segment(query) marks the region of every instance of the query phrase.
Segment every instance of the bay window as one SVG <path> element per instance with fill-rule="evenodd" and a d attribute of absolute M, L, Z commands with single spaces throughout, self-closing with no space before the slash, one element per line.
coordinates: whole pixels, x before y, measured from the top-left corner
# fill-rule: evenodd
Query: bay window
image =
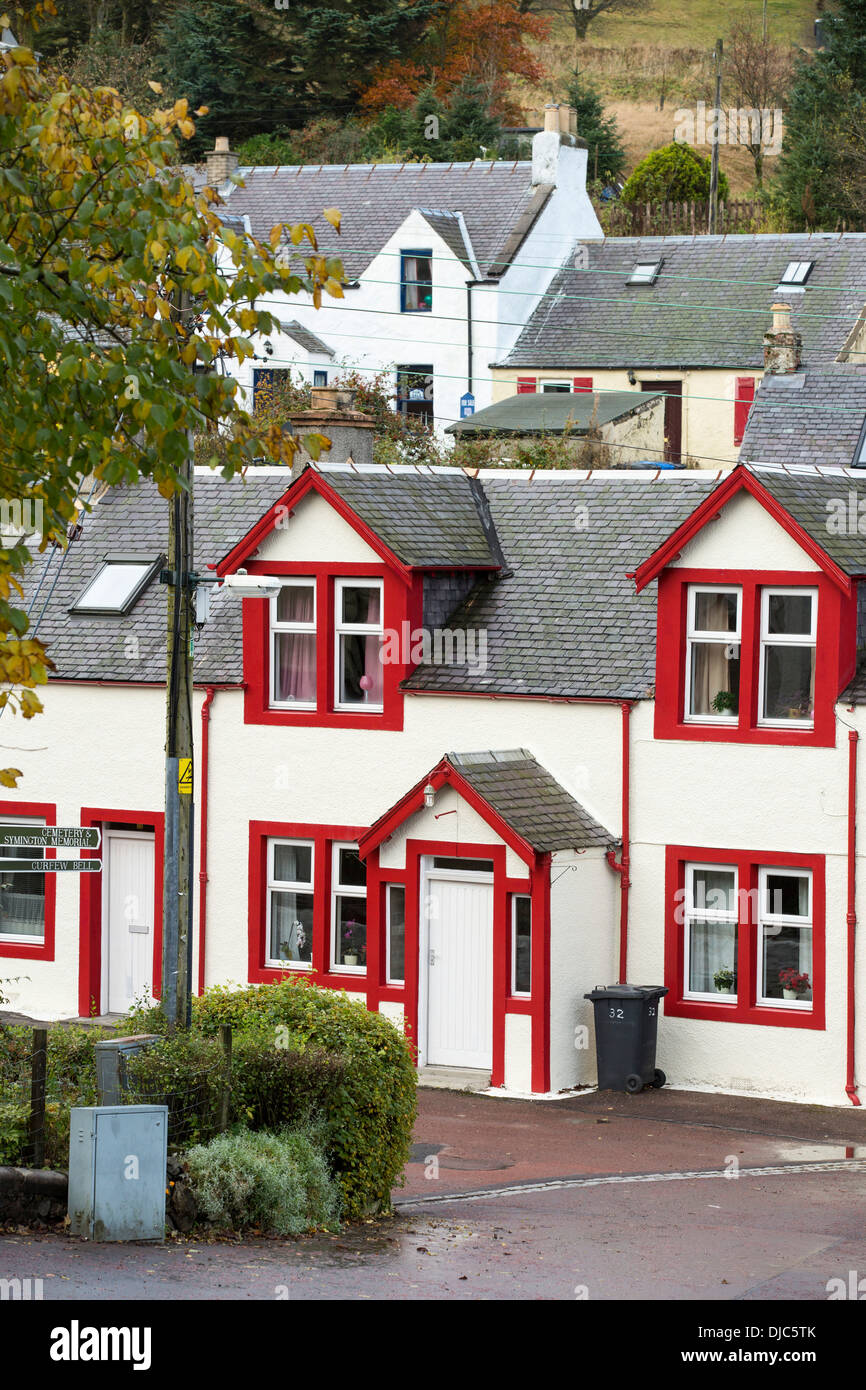
<path fill-rule="evenodd" d="M 686 710 L 689 720 L 736 721 L 739 707 L 740 649 L 741 637 L 741 591 L 736 588 L 722 588 L 694 585 L 689 589 L 686 668 L 687 672 Z"/>
<path fill-rule="evenodd" d="M 316 708 L 316 674 L 317 652 L 316 625 L 316 586 L 313 578 L 284 579 L 278 593 L 271 598 L 271 661 L 271 706 L 308 710 Z"/>
<path fill-rule="evenodd" d="M 367 907 L 366 866 L 359 856 L 357 845 L 334 844 L 333 849 L 332 877 L 332 964 L 335 969 L 363 971 L 367 968 Z"/>
<path fill-rule="evenodd" d="M 335 710 L 360 709 L 381 710 L 383 703 L 383 666 L 381 657 L 383 629 L 381 580 L 337 580 L 335 588 L 335 630 L 336 650 L 335 673 L 336 679 Z"/>
<path fill-rule="evenodd" d="M 268 965 L 296 968 L 310 968 L 312 957 L 314 906 L 314 845 L 312 841 L 294 841 L 271 839 L 267 847 L 268 876 L 267 881 Z"/>
<path fill-rule="evenodd" d="M 762 724 L 785 724 L 793 722 L 808 726 L 812 722 L 814 711 L 817 619 L 817 591 L 806 589 L 767 589 L 762 590 L 759 720 Z"/>

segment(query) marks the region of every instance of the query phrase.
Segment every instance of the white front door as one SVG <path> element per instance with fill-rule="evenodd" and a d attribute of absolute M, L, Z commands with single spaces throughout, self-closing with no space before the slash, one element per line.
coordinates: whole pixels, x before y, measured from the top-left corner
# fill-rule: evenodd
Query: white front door
<path fill-rule="evenodd" d="M 124 1012 L 143 995 L 151 996 L 153 979 L 155 844 L 153 833 L 110 829 L 105 831 L 103 839 L 103 1010 L 110 1013 Z"/>
<path fill-rule="evenodd" d="M 493 882 L 432 876 L 427 879 L 428 916 L 427 979 L 427 1064 L 484 1069 L 492 1067 L 492 998 Z"/>

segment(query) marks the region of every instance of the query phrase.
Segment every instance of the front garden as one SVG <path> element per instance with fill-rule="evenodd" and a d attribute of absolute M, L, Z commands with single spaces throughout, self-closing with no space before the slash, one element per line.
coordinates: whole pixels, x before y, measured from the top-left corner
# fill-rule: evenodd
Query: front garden
<path fill-rule="evenodd" d="M 179 1209 L 177 1188 L 184 1189 L 186 1221 L 171 1224 L 225 1230 L 255 1229 L 289 1236 L 386 1211 L 408 1157 L 416 1107 L 415 1071 L 408 1042 L 388 1020 L 340 992 L 319 988 L 305 981 L 286 980 L 237 990 L 216 986 L 193 1000 L 191 1029 L 167 1037 L 165 1020 L 159 1008 L 137 1008 L 112 1032 L 89 1026 L 56 1026 L 48 1030 L 41 1128 L 35 1135 L 32 1098 L 33 1029 L 0 1025 L 0 1166 L 34 1164 L 65 1171 L 68 1161 L 70 1108 L 97 1104 L 95 1044 L 106 1037 L 148 1033 L 159 1037 L 125 1064 L 125 1101 L 167 1105 L 169 1113 L 169 1216 Z"/>

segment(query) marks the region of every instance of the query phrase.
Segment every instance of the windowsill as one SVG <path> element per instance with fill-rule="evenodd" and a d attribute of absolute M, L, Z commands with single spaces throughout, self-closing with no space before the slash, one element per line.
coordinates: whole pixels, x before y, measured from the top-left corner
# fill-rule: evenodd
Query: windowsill
<path fill-rule="evenodd" d="M 835 723 L 831 716 L 825 727 L 785 720 L 776 724 L 760 724 L 742 725 L 735 721 L 715 722 L 685 718 L 668 723 L 657 704 L 656 711 L 655 738 L 659 740 L 690 740 L 710 742 L 733 742 L 747 744 L 791 744 L 807 746 L 835 747 Z"/>
<path fill-rule="evenodd" d="M 812 1007 L 804 1008 L 791 1001 L 781 1001 L 777 1004 L 758 1004 L 750 1006 L 735 999 L 724 1001 L 712 1001 L 685 997 L 674 1001 L 669 994 L 664 1001 L 664 1016 L 674 1018 L 701 1019 L 765 1026 L 795 1027 L 824 1030 L 824 1021 L 816 1016 Z"/>

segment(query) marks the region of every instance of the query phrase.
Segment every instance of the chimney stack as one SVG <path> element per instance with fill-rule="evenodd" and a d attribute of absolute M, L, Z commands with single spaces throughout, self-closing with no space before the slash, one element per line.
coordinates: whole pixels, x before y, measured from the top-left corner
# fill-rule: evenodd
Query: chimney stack
<path fill-rule="evenodd" d="M 792 328 L 790 304 L 776 302 L 772 307 L 773 321 L 771 330 L 765 333 L 763 340 L 765 372 L 777 375 L 787 375 L 795 373 L 801 364 L 802 337 Z"/>
<path fill-rule="evenodd" d="M 575 108 L 563 104 L 549 103 L 544 107 L 544 129 L 533 137 L 532 150 L 532 186 L 557 185 L 557 174 L 560 146 L 577 144 L 577 114 Z"/>
<path fill-rule="evenodd" d="M 238 155 L 230 150 L 229 137 L 225 136 L 217 136 L 215 142 L 214 151 L 208 152 L 206 160 L 208 185 L 218 187 L 226 181 L 238 166 L 239 160 Z"/>
<path fill-rule="evenodd" d="M 307 463 L 310 457 L 303 447 L 300 436 L 313 433 L 323 435 L 330 439 L 331 447 L 320 455 L 322 460 L 335 463 L 352 462 L 357 466 L 372 465 L 375 423 L 372 417 L 354 409 L 355 390 L 338 386 L 311 388 L 311 409 L 294 413 L 288 427 L 298 439 L 300 449 L 295 462 Z"/>

